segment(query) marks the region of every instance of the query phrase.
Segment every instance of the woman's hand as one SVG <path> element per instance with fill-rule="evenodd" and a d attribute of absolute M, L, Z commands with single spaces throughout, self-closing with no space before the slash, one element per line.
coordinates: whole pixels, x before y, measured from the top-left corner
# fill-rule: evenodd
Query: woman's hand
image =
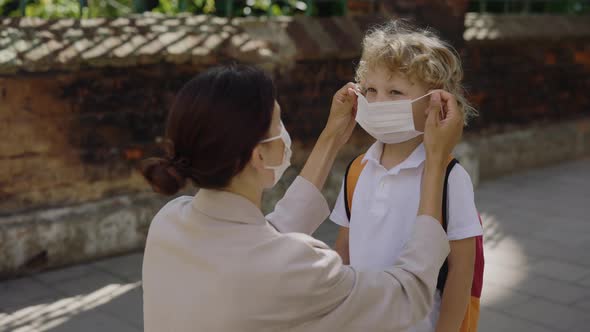
<path fill-rule="evenodd" d="M 349 139 L 354 129 L 355 125 L 356 95 L 354 91 L 355 87 L 354 83 L 349 83 L 337 91 L 333 98 L 329 117 L 326 126 L 315 145 L 300 175 L 316 186 L 321 191 L 330 172 L 339 150 Z"/>
<path fill-rule="evenodd" d="M 455 97 L 451 94 L 442 90 L 438 90 L 431 95 L 430 104 L 426 111 L 427 117 L 425 126 L 424 141 L 426 152 L 426 162 L 422 179 L 420 204 L 418 214 L 431 216 L 439 221 L 442 221 L 442 207 L 441 203 L 443 194 L 445 170 L 454 147 L 460 140 L 464 123 L 463 119 L 463 115 L 458 106 Z"/>
<path fill-rule="evenodd" d="M 452 152 L 454 147 L 460 140 L 462 134 L 464 122 L 464 117 L 458 105 L 455 97 L 451 94 L 442 90 L 437 90 L 431 95 L 430 104 L 426 111 L 427 117 L 425 126 L 424 141 L 427 156 L 427 160 L 431 160 L 437 163 L 446 164 L 449 156 Z"/>
<path fill-rule="evenodd" d="M 357 97 L 355 93 L 356 85 L 353 83 L 348 83 L 343 87 L 337 91 L 333 97 L 329 117 L 325 128 L 322 135 L 332 138 L 339 147 L 343 146 L 349 139 L 355 127 L 356 123 L 355 119 L 356 113 L 356 107 Z"/>

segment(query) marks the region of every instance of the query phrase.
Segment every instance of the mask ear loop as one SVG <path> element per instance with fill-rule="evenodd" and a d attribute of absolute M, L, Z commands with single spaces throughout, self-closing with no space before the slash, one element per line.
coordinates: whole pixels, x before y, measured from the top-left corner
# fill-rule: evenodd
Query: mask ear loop
<path fill-rule="evenodd" d="M 281 120 L 281 133 L 280 131 L 279 135 L 265 139 L 259 142 L 260 143 L 267 143 L 276 140 L 280 139 L 282 137 L 283 131 L 287 131 L 286 130 Z"/>
<path fill-rule="evenodd" d="M 413 103 L 421 99 L 431 95 L 437 91 L 432 91 L 424 95 L 410 101 L 412 103 Z M 358 97 L 363 99 L 364 101 L 364 102 L 368 103 L 365 96 L 360 93 L 359 91 L 355 90 L 355 93 Z"/>
<path fill-rule="evenodd" d="M 437 91 L 432 91 L 428 93 L 411 101 L 412 103 L 426 97 L 427 96 L 431 95 Z M 441 106 L 441 112 L 439 114 L 440 120 L 443 120 L 446 116 L 445 112 L 444 114 L 444 109 L 442 105 Z"/>
<path fill-rule="evenodd" d="M 413 103 L 419 100 L 431 95 L 435 93 L 437 91 L 432 91 L 422 96 L 415 99 L 411 100 L 411 103 Z M 423 133 L 423 132 L 418 131 L 418 132 Z M 442 113 L 441 111 L 441 115 L 442 117 Z"/>
<path fill-rule="evenodd" d="M 411 100 L 412 103 L 428 96 L 431 95 L 437 91 L 432 91 L 422 96 L 415 99 Z"/>

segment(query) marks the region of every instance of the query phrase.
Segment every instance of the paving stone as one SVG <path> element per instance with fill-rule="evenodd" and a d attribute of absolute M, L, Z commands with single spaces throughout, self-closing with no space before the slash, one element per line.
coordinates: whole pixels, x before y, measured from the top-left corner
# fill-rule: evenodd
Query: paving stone
<path fill-rule="evenodd" d="M 35 302 L 27 306 L 21 306 L 10 308 L 6 310 L 7 315 L 0 318 L 0 327 L 6 328 L 10 331 L 17 330 L 27 330 L 31 328 L 38 328 L 44 331 L 58 325 L 87 312 L 100 311 L 102 316 L 104 314 L 135 328 L 141 328 L 141 315 L 137 315 L 137 310 L 142 310 L 141 301 L 137 301 L 137 295 L 133 299 L 138 303 L 132 303 L 130 300 L 125 303 L 128 307 L 124 307 L 116 302 L 121 297 L 140 287 L 138 283 L 134 284 L 124 284 L 120 285 L 114 284 L 96 290 L 88 294 L 68 295 L 52 301 L 40 302 Z"/>
<path fill-rule="evenodd" d="M 590 296 L 590 288 L 581 287 L 567 282 L 550 279 L 543 277 L 533 277 L 518 285 L 518 290 L 525 293 L 552 301 L 564 304 L 571 304 L 582 299 Z"/>
<path fill-rule="evenodd" d="M 564 260 L 569 262 L 573 264 L 577 264 L 578 266 L 588 268 L 590 269 L 590 249 L 584 249 L 582 250 L 578 250 L 571 252 L 569 256 L 566 258 Z"/>
<path fill-rule="evenodd" d="M 512 332 L 551 332 L 552 330 L 542 325 L 536 323 L 512 316 L 508 314 L 484 308 L 481 313 L 478 328 L 478 332 L 497 332 L 501 331 Z"/>
<path fill-rule="evenodd" d="M 516 289 L 524 282 L 526 281 L 529 275 L 527 270 L 510 268 L 498 265 L 486 264 L 484 272 L 484 285 L 489 282 L 493 283 L 499 286 Z"/>
<path fill-rule="evenodd" d="M 118 319 L 96 310 L 93 310 L 68 317 L 68 319 L 61 324 L 51 329 L 51 332 L 78 332 L 82 331 L 87 332 L 102 332 L 106 331 L 129 332 L 137 332 L 142 331 L 142 329 L 131 325 Z"/>
<path fill-rule="evenodd" d="M 0 332 L 4 329 L 8 331 L 36 331 L 52 327 L 65 321 L 67 318 L 80 310 L 74 308 L 76 303 L 75 299 L 67 298 L 62 298 L 52 301 L 31 303 L 30 305 L 10 308 L 5 312 L 8 314 L 0 319 Z"/>
<path fill-rule="evenodd" d="M 143 252 L 104 260 L 91 264 L 96 268 L 105 272 L 112 274 L 129 282 L 141 281 L 143 257 Z"/>
<path fill-rule="evenodd" d="M 511 288 L 501 286 L 489 281 L 484 284 L 481 299 L 481 303 L 482 307 L 488 307 L 500 311 L 506 311 L 516 306 L 519 306 L 533 298 L 532 296 L 521 293 Z"/>
<path fill-rule="evenodd" d="M 583 263 L 588 260 L 588 255 L 584 253 L 584 255 L 576 249 L 571 247 L 565 246 L 561 244 L 549 242 L 545 242 L 529 238 L 525 238 L 519 237 L 517 241 L 519 246 L 524 249 L 525 254 L 529 257 L 543 258 L 539 261 L 544 261 L 549 258 L 560 262 L 569 263 L 575 265 L 580 265 L 578 264 L 587 265 Z M 539 263 L 535 260 L 535 264 Z"/>
<path fill-rule="evenodd" d="M 55 284 L 54 287 L 59 291 L 68 296 L 84 295 L 95 292 L 110 285 L 120 285 L 128 282 L 122 278 L 118 278 L 108 273 L 100 271 L 93 272 L 94 273 L 78 278 Z"/>
<path fill-rule="evenodd" d="M 499 265 L 510 268 L 523 269 L 528 269 L 533 264 L 541 258 L 528 255 L 525 253 L 524 249 L 518 247 L 518 244 L 513 243 L 511 244 L 505 244 L 495 248 L 485 247 L 484 250 L 486 266 L 491 265 Z M 515 245 L 514 249 L 507 249 L 513 245 Z"/>
<path fill-rule="evenodd" d="M 86 276 L 93 273 L 97 271 L 93 266 L 88 264 L 83 264 L 85 265 L 80 265 L 71 267 L 58 269 L 51 271 L 38 274 L 33 277 L 43 283 L 50 284 L 59 283 L 65 281 L 82 277 Z"/>
<path fill-rule="evenodd" d="M 590 273 L 590 268 L 581 267 L 571 264 L 562 262 L 555 260 L 545 259 L 547 260 L 541 260 L 532 265 L 530 269 L 531 272 L 548 277 L 559 280 L 567 281 L 572 282 L 579 280 Z"/>
<path fill-rule="evenodd" d="M 0 285 L 0 308 L 4 309 L 23 306 L 27 306 L 38 301 L 45 301 L 59 298 L 62 294 L 54 288 L 47 286 L 32 278 L 23 278 L 9 281 L 3 281 Z"/>
<path fill-rule="evenodd" d="M 590 275 L 587 276 L 582 278 L 575 282 L 578 284 L 582 286 L 590 289 Z"/>
<path fill-rule="evenodd" d="M 571 327 L 570 331 L 583 331 L 585 332 L 590 330 L 590 319 L 583 319 L 579 322 L 578 322 Z"/>
<path fill-rule="evenodd" d="M 587 312 L 579 310 L 575 308 L 551 302 L 543 299 L 534 298 L 520 306 L 514 308 L 510 310 L 510 314 L 525 319 L 544 325 L 557 330 L 572 331 L 571 328 L 582 320 L 588 316 Z"/>
<path fill-rule="evenodd" d="M 139 328 L 143 328 L 143 293 L 140 285 L 139 287 L 132 289 L 132 290 L 114 298 L 106 304 L 100 307 L 100 310 L 110 315 Z"/>
<path fill-rule="evenodd" d="M 575 303 L 574 306 L 581 310 L 584 310 L 590 313 L 590 297 L 587 297 Z"/>

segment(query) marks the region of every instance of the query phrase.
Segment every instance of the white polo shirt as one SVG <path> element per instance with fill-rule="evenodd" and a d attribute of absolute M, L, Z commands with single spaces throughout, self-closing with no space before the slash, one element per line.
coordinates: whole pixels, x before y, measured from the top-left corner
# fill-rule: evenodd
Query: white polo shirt
<path fill-rule="evenodd" d="M 369 148 L 363 160 L 367 162 L 359 178 L 356 186 L 351 209 L 351 222 L 346 215 L 344 201 L 344 187 L 340 192 L 330 219 L 338 225 L 349 228 L 349 242 L 350 265 L 360 270 L 379 270 L 395 264 L 412 232 L 419 205 L 422 173 L 426 156 L 423 144 L 417 147 L 408 158 L 396 166 L 388 170 L 381 165 L 380 161 L 384 143 L 377 142 Z M 482 229 L 475 205 L 473 186 L 469 175 L 460 164 L 456 164 L 449 175 L 448 192 L 448 227 L 447 234 L 449 240 L 458 240 L 482 235 Z M 440 308 L 440 294 L 436 294 L 433 311 L 428 319 L 411 331 L 434 331 Z"/>

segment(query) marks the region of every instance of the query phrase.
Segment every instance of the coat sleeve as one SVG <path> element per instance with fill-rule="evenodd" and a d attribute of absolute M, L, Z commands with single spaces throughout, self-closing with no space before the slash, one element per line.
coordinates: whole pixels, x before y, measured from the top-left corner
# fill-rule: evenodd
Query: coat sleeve
<path fill-rule="evenodd" d="M 438 272 L 449 251 L 449 246 L 445 233 L 439 223 L 431 217 L 419 216 L 413 233 L 397 263 L 384 271 L 359 271 L 344 265 L 337 254 L 320 241 L 310 239 L 296 252 L 291 251 L 281 277 L 289 284 L 281 292 L 282 304 L 295 312 L 302 331 L 403 331 L 419 322 L 430 312 L 433 301 Z"/>
<path fill-rule="evenodd" d="M 297 232 L 311 235 L 329 215 L 330 211 L 327 203 L 321 192 L 312 184 L 304 178 L 299 175 L 289 188 L 282 199 L 277 203 L 273 212 L 265 217 L 279 232 L 284 233 Z"/>

